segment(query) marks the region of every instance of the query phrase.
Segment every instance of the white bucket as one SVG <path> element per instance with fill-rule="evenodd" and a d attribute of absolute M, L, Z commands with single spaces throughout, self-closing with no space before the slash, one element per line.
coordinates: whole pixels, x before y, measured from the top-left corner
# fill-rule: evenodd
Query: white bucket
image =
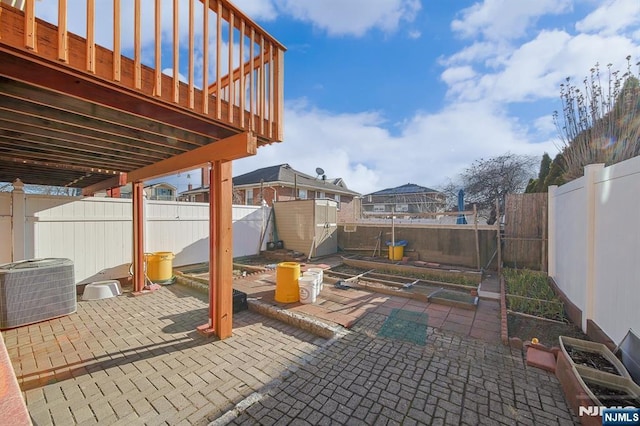
<path fill-rule="evenodd" d="M 316 296 L 319 294 L 320 290 L 321 281 L 320 276 L 316 271 L 312 271 L 308 270 L 303 273 L 303 276 L 309 276 L 314 278 L 315 284 L 315 292 Z"/>
<path fill-rule="evenodd" d="M 318 275 L 318 279 L 317 284 L 318 282 L 318 288 L 317 293 L 319 294 L 323 287 L 323 271 L 325 271 L 321 268 L 310 268 L 306 270 L 309 272 L 316 272 Z"/>
<path fill-rule="evenodd" d="M 316 275 L 307 276 L 303 276 L 298 279 L 299 291 L 299 298 L 301 303 L 306 304 L 310 304 L 315 303 L 316 299 Z"/>

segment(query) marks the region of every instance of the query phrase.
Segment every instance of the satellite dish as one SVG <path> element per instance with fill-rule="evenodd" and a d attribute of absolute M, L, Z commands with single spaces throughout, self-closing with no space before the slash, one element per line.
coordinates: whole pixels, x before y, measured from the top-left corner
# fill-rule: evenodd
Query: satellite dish
<path fill-rule="evenodd" d="M 319 167 L 315 169 L 317 175 L 321 175 L 325 174 L 325 171 L 321 168 Z"/>

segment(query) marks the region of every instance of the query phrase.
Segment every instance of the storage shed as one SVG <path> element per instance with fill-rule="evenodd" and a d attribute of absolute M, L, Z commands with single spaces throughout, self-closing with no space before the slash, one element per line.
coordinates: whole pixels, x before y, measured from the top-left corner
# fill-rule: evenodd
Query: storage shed
<path fill-rule="evenodd" d="M 329 199 L 308 199 L 276 202 L 273 207 L 278 238 L 283 241 L 285 248 L 303 253 L 311 257 L 317 257 L 337 253 L 337 202 Z"/>

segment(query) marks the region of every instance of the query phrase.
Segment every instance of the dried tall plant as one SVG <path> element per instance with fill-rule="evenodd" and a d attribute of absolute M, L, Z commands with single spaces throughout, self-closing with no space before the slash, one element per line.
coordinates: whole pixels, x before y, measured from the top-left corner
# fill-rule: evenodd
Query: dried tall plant
<path fill-rule="evenodd" d="M 584 89 L 580 89 L 567 78 L 565 84 L 561 84 L 560 93 L 563 107 L 562 114 L 554 111 L 554 121 L 561 137 L 565 167 L 564 179 L 568 181 L 582 176 L 584 165 L 602 163 L 609 165 L 640 155 L 640 83 L 638 75 L 634 75 L 631 69 L 631 57 L 627 56 L 627 72 L 621 75 L 619 71 L 614 71 L 611 64 L 607 65 L 608 80 L 605 87 L 602 86 L 600 69 L 598 64 L 590 70 L 590 76 L 583 79 Z"/>

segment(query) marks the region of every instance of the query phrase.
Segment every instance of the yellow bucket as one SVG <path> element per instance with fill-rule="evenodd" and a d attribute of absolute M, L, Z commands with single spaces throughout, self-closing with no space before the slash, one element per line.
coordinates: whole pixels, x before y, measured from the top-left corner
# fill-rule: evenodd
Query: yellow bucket
<path fill-rule="evenodd" d="M 147 276 L 152 282 L 161 281 L 168 281 L 173 277 L 172 266 L 172 261 L 176 256 L 171 252 L 154 252 L 146 255 L 147 269 Z"/>
<path fill-rule="evenodd" d="M 282 262 L 277 265 L 276 274 L 276 278 L 275 301 L 281 303 L 291 303 L 299 301 L 299 286 L 298 282 L 300 275 L 300 264 L 295 262 Z"/>
<path fill-rule="evenodd" d="M 404 253 L 404 246 L 389 246 L 389 259 L 395 261 L 402 260 Z"/>

